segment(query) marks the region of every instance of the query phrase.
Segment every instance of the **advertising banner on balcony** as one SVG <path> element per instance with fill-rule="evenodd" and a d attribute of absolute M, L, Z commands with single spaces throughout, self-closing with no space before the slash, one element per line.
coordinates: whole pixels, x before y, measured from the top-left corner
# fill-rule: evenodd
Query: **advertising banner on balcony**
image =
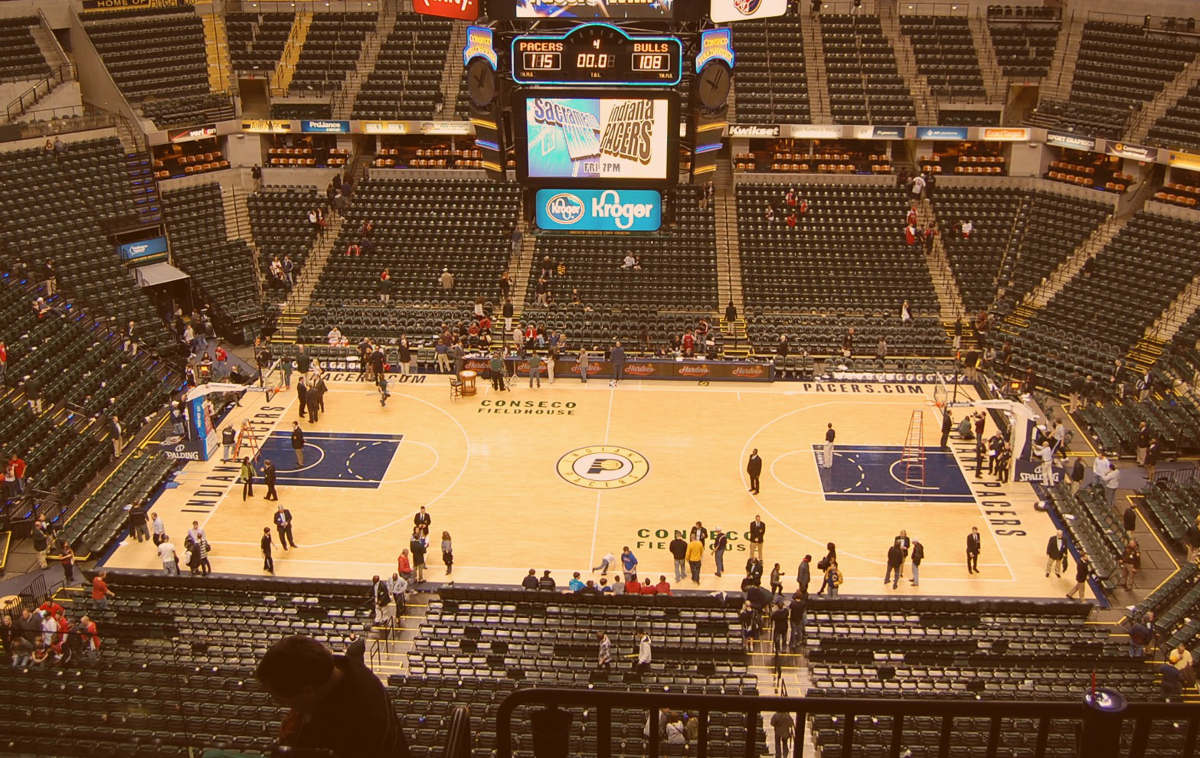
<path fill-rule="evenodd" d="M 1062 132 L 1047 131 L 1046 144 L 1052 146 L 1056 146 L 1085 151 L 1093 151 L 1096 145 L 1096 139 Z"/>
<path fill-rule="evenodd" d="M 479 15 L 479 9 L 478 0 L 413 0 L 413 8 L 419 14 L 466 20 L 475 20 Z"/>

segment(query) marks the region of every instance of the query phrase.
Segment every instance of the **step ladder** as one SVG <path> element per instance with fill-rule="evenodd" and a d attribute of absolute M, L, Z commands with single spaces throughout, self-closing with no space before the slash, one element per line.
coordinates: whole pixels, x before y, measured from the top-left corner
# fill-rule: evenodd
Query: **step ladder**
<path fill-rule="evenodd" d="M 907 489 L 923 488 L 925 484 L 925 450 L 923 438 L 923 411 L 918 409 L 912 411 L 902 452 L 901 460 L 903 471 L 903 481 Z"/>

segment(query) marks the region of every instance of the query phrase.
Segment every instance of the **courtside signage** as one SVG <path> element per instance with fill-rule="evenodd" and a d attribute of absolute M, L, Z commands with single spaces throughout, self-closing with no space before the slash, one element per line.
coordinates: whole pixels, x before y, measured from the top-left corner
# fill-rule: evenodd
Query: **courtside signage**
<path fill-rule="evenodd" d="M 660 192 L 651 190 L 595 190 L 583 189 L 567 190 L 541 189 L 536 192 L 536 222 L 539 228 L 551 231 L 649 232 L 660 229 L 662 202 Z"/>

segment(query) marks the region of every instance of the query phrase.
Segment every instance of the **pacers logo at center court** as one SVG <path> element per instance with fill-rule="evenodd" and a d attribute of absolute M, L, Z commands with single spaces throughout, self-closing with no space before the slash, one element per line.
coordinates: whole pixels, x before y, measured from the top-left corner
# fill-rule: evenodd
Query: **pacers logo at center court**
<path fill-rule="evenodd" d="M 572 450 L 561 457 L 556 466 L 559 475 L 567 481 L 578 486 L 591 489 L 613 489 L 631 485 L 641 480 L 648 474 L 649 466 L 647 459 L 639 453 L 625 447 L 605 445 L 595 445 Z"/>

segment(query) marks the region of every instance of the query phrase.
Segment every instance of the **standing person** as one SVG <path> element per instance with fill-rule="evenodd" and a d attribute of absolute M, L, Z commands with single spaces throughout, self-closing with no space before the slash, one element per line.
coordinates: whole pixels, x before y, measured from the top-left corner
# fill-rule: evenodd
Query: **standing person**
<path fill-rule="evenodd" d="M 825 573 L 825 583 L 828 587 L 830 597 L 837 597 L 840 585 L 843 583 L 843 576 L 839 569 L 836 561 L 832 561 Z"/>
<path fill-rule="evenodd" d="M 253 483 L 254 471 L 248 456 L 242 458 L 239 477 L 243 484 L 243 494 L 242 492 L 243 503 L 249 497 L 253 497 Z"/>
<path fill-rule="evenodd" d="M 424 581 L 425 558 L 427 550 L 427 545 L 419 528 L 414 528 L 409 547 L 412 559 L 413 577 L 413 582 L 418 585 Z"/>
<path fill-rule="evenodd" d="M 898 534 L 893 540 L 898 543 L 903 552 L 903 557 L 899 573 L 901 579 L 903 575 L 903 564 L 908 558 L 911 545 L 911 541 L 907 534 L 906 530 L 901 529 Z"/>
<path fill-rule="evenodd" d="M 1049 578 L 1051 569 L 1054 570 L 1056 577 L 1061 577 L 1062 571 L 1066 562 L 1067 548 L 1063 532 L 1061 529 L 1048 539 L 1046 550 L 1047 559 L 1045 569 L 1045 576 Z"/>
<path fill-rule="evenodd" d="M 898 540 L 893 542 L 887 553 L 885 577 L 884 582 L 885 586 L 891 580 L 893 589 L 897 588 L 900 572 L 904 559 L 904 552 Z"/>
<path fill-rule="evenodd" d="M 703 544 L 706 540 L 709 533 L 707 529 L 703 526 L 701 521 L 697 521 L 690 531 L 689 536 L 689 540 L 694 539 L 698 539 Z"/>
<path fill-rule="evenodd" d="M 799 564 L 797 575 L 798 589 L 807 596 L 811 579 L 811 554 L 806 554 Z"/>
<path fill-rule="evenodd" d="M 1157 437 L 1152 437 L 1146 451 L 1144 462 L 1146 480 L 1148 485 L 1153 485 L 1155 477 L 1156 465 L 1160 455 L 1160 443 Z"/>
<path fill-rule="evenodd" d="M 718 577 L 722 576 L 724 569 L 724 556 L 728 548 L 728 535 L 721 530 L 714 528 L 712 549 L 714 554 L 715 574 Z"/>
<path fill-rule="evenodd" d="M 791 632 L 789 648 L 795 653 L 799 644 L 803 642 L 806 636 L 806 609 L 808 594 L 806 590 L 800 588 L 792 596 L 789 605 L 789 617 Z"/>
<path fill-rule="evenodd" d="M 967 536 L 966 545 L 967 567 L 969 573 L 980 573 L 978 569 L 978 558 L 981 551 L 981 538 L 978 527 L 973 526 L 970 533 Z"/>
<path fill-rule="evenodd" d="M 650 637 L 646 631 L 644 629 L 638 633 L 638 650 L 637 671 L 644 673 L 649 670 L 652 659 L 652 646 Z"/>
<path fill-rule="evenodd" d="M 492 389 L 496 391 L 501 391 L 505 389 L 505 371 L 504 362 L 500 352 L 496 351 L 489 360 L 489 371 L 492 384 Z"/>
<path fill-rule="evenodd" d="M 231 424 L 227 425 L 222 431 L 222 436 L 223 454 L 222 461 L 227 462 L 233 459 L 234 449 L 236 438 L 236 434 Z"/>
<path fill-rule="evenodd" d="M 953 426 L 953 422 L 951 414 L 948 408 L 944 408 L 941 430 L 940 447 L 944 450 L 948 449 L 948 441 L 951 430 Z"/>
<path fill-rule="evenodd" d="M 610 386 L 615 387 L 623 377 L 625 361 L 625 352 L 620 341 L 616 341 L 611 351 L 610 355 L 613 371 L 613 378 L 610 382 Z"/>
<path fill-rule="evenodd" d="M 686 557 L 691 573 L 692 581 L 698 585 L 700 581 L 701 564 L 704 548 L 704 542 L 694 537 L 687 545 Z"/>
<path fill-rule="evenodd" d="M 264 483 L 267 489 L 264 499 L 270 501 L 278 501 L 278 496 L 275 488 L 276 482 L 276 467 L 270 459 L 265 459 L 263 466 L 263 477 Z"/>
<path fill-rule="evenodd" d="M 776 604 L 770 615 L 772 627 L 772 649 L 775 654 L 786 652 L 790 629 L 789 618 L 789 610 L 781 598 Z"/>
<path fill-rule="evenodd" d="M 1120 470 L 1114 465 L 1110 465 L 1109 469 L 1102 477 L 1107 497 L 1107 501 L 1110 507 L 1115 507 L 1116 496 L 1120 483 Z M 1151 449 L 1153 450 L 1155 443 L 1151 442 Z M 1148 452 L 1148 458 L 1152 453 Z"/>
<path fill-rule="evenodd" d="M 36 555 L 39 568 L 47 568 L 47 555 L 49 544 L 49 537 L 39 516 L 39 520 L 35 521 L 35 525 L 31 532 L 31 538 Z"/>
<path fill-rule="evenodd" d="M 164 568 L 164 572 L 168 575 L 179 576 L 179 567 L 178 558 L 175 548 L 168 535 L 164 533 L 158 546 L 158 554 Z"/>
<path fill-rule="evenodd" d="M 452 575 L 453 559 L 453 548 L 451 536 L 448 531 L 443 531 L 441 542 L 441 549 L 443 560 L 446 570 L 445 572 L 447 576 Z"/>
<path fill-rule="evenodd" d="M 1081 551 L 1077 560 L 1075 578 L 1076 583 L 1072 589 L 1066 594 L 1067 599 L 1074 598 L 1078 593 L 1078 599 L 1081 603 L 1084 599 L 1087 581 L 1090 573 L 1090 564 L 1087 554 Z"/>
<path fill-rule="evenodd" d="M 597 668 L 607 670 L 611 664 L 611 643 L 607 635 L 603 632 L 597 632 L 596 637 L 598 644 Z"/>
<path fill-rule="evenodd" d="M 1147 450 L 1150 444 L 1151 435 L 1146 421 L 1141 421 L 1136 434 L 1136 461 L 1138 465 L 1144 466 L 1145 464 Z"/>
<path fill-rule="evenodd" d="M 786 758 L 790 755 L 789 746 L 794 733 L 794 722 L 792 716 L 784 711 L 776 711 L 770 721 L 774 733 L 775 751 L 775 758 Z"/>
<path fill-rule="evenodd" d="M 1122 584 L 1127 591 L 1132 591 L 1134 587 L 1134 580 L 1137 572 L 1141 566 L 1140 547 L 1135 539 L 1129 538 L 1124 551 L 1119 558 L 1118 563 L 1122 573 Z"/>
<path fill-rule="evenodd" d="M 283 387 L 286 391 L 291 389 L 291 379 L 293 371 L 293 359 L 289 356 L 285 355 L 280 360 L 280 365 L 283 381 Z"/>
<path fill-rule="evenodd" d="M 1077 495 L 1081 487 L 1086 474 L 1085 468 L 1082 458 L 1076 457 L 1068 476 L 1068 483 L 1070 491 L 1073 495 Z"/>
<path fill-rule="evenodd" d="M 109 417 L 109 430 L 113 446 L 114 458 L 119 458 L 123 447 L 123 431 L 118 416 L 112 413 Z"/>
<path fill-rule="evenodd" d="M 631 578 L 636 578 L 638 562 L 637 558 L 628 546 L 624 546 L 621 556 L 620 555 L 623 569 L 623 575 L 626 582 L 629 582 Z"/>
<path fill-rule="evenodd" d="M 536 385 L 540 390 L 540 379 L 542 364 L 542 359 L 536 350 L 531 352 L 528 359 L 529 375 L 529 387 L 534 388 L 536 381 Z"/>
<path fill-rule="evenodd" d="M 107 571 L 102 569 L 93 577 L 92 586 L 92 597 L 93 605 L 104 610 L 108 607 L 108 601 L 110 597 L 115 598 L 117 593 L 112 592 L 106 583 Z"/>
<path fill-rule="evenodd" d="M 305 442 L 303 433 L 298 422 L 294 421 L 291 436 L 291 446 L 295 455 L 298 468 L 304 468 L 304 448 Z"/>
<path fill-rule="evenodd" d="M 683 533 L 676 529 L 674 538 L 669 545 L 669 550 L 672 555 L 674 561 L 675 581 L 676 584 L 680 583 L 687 574 L 686 561 L 688 543 L 683 538 Z"/>
<path fill-rule="evenodd" d="M 1053 467 L 1054 447 L 1047 441 L 1043 444 L 1035 447 L 1033 451 L 1040 459 L 1039 472 L 1044 486 L 1048 488 L 1053 486 L 1053 480 L 1054 476 Z"/>
<path fill-rule="evenodd" d="M 273 544 L 270 527 L 264 527 L 262 536 L 260 539 L 260 547 L 264 560 L 263 570 L 268 572 L 274 575 L 274 564 L 272 554 L 272 548 Z"/>
<path fill-rule="evenodd" d="M 388 381 L 386 373 L 380 371 L 375 374 L 375 382 L 377 390 L 379 394 L 379 400 L 381 408 L 386 406 L 387 399 L 391 396 L 388 390 Z"/>
<path fill-rule="evenodd" d="M 69 585 L 74 583 L 74 575 L 75 555 L 70 543 L 63 539 L 60 543 L 60 560 L 63 570 L 65 584 Z"/>
<path fill-rule="evenodd" d="M 749 479 L 750 486 L 749 491 L 755 494 L 759 494 L 760 481 L 759 483 L 762 466 L 762 460 L 756 447 L 752 451 L 748 460 L 746 469 Z"/>
<path fill-rule="evenodd" d="M 823 594 L 828 585 L 828 569 L 831 564 L 835 562 L 837 558 L 836 551 L 836 545 L 832 542 L 827 542 L 827 554 L 818 562 L 817 569 L 822 572 L 823 580 L 817 594 Z"/>
<path fill-rule="evenodd" d="M 429 534 L 431 522 L 431 516 L 427 511 L 425 506 L 420 506 L 419 511 L 414 516 L 413 522 L 414 524 L 414 531 L 419 531 L 420 536 L 425 537 Z"/>
<path fill-rule="evenodd" d="M 305 373 L 301 372 L 296 384 L 297 401 L 299 418 L 307 420 L 306 415 L 308 407 L 308 387 Z"/>
<path fill-rule="evenodd" d="M 782 574 L 780 563 L 776 562 L 773 567 L 770 573 L 770 589 L 773 595 L 778 596 L 782 596 L 783 591 Z"/>
<path fill-rule="evenodd" d="M 922 543 L 918 540 L 912 542 L 911 562 L 912 570 L 912 577 L 909 582 L 914 586 L 919 586 L 919 567 L 924 558 L 924 548 Z"/>
<path fill-rule="evenodd" d="M 6 345 L 4 341 L 0 339 L 0 388 L 6 387 L 6 381 L 7 363 L 8 359 Z"/>
<path fill-rule="evenodd" d="M 151 513 L 151 519 L 152 539 L 155 545 L 158 545 L 167 539 L 164 522 L 160 518 L 157 513 Z"/>
<path fill-rule="evenodd" d="M 405 598 L 408 587 L 407 581 L 396 572 L 393 572 L 391 578 L 387 583 L 387 590 L 391 594 L 395 607 L 395 611 L 397 615 L 403 614 L 405 607 Z"/>
<path fill-rule="evenodd" d="M 293 518 L 289 509 L 279 504 L 273 518 L 279 537 L 281 545 L 285 551 L 288 550 L 289 546 L 293 548 L 297 547 L 293 535 Z"/>
<path fill-rule="evenodd" d="M 587 348 L 583 348 L 579 351 L 578 362 L 578 366 L 581 382 L 586 383 L 588 379 L 589 363 L 589 357 Z"/>
<path fill-rule="evenodd" d="M 833 464 L 834 447 L 834 443 L 836 436 L 836 432 L 831 422 L 827 424 L 823 454 L 822 467 L 826 469 L 831 469 Z"/>
<path fill-rule="evenodd" d="M 762 520 L 760 515 L 756 514 L 755 518 L 750 524 L 748 530 L 749 553 L 750 557 L 757 557 L 760 561 L 763 560 L 763 544 L 766 526 Z"/>

